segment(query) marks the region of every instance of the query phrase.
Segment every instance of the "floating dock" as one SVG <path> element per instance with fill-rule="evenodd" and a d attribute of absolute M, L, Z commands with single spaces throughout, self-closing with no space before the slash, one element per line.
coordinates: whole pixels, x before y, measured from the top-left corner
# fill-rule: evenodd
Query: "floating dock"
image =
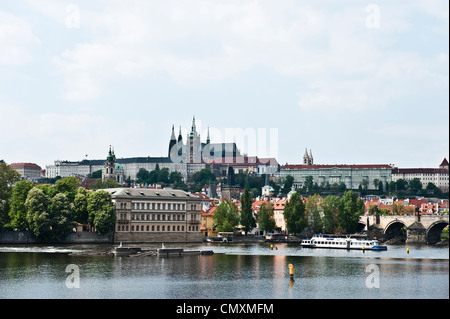
<path fill-rule="evenodd" d="M 141 248 L 129 247 L 117 247 L 111 252 L 116 256 L 129 256 L 131 257 L 150 256 L 169 257 L 174 256 L 197 255 L 212 255 L 215 253 L 211 250 L 197 250 L 193 251 L 185 250 L 181 248 L 162 248 L 150 250 L 142 250 Z"/>

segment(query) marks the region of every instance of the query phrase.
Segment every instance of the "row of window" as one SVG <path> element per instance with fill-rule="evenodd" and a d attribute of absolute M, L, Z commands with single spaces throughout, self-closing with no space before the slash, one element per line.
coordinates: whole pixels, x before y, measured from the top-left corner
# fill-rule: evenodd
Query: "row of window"
<path fill-rule="evenodd" d="M 155 232 L 163 231 L 170 232 L 170 231 L 174 232 L 185 231 L 185 226 L 183 225 L 166 225 L 155 225 L 144 225 L 131 225 L 131 231 L 152 232 L 157 231 Z M 129 231 L 129 225 L 118 225 L 117 227 L 117 231 Z M 199 230 L 199 226 L 188 226 L 188 231 L 197 231 Z"/>
<path fill-rule="evenodd" d="M 131 209 L 134 210 L 134 209 L 139 210 L 179 210 L 184 211 L 186 207 L 186 204 L 172 203 L 150 203 L 138 202 L 136 203 L 132 202 L 131 204 Z M 120 209 L 129 209 L 130 207 L 127 203 L 117 203 L 120 205 L 118 205 Z M 191 209 L 195 209 L 195 205 L 191 205 Z"/>

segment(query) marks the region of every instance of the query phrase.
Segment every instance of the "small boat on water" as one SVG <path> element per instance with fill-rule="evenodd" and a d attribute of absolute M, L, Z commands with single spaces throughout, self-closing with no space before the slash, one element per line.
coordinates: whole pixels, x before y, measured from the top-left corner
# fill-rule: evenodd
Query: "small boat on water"
<path fill-rule="evenodd" d="M 343 249 L 370 250 L 379 250 L 377 251 L 387 250 L 387 246 L 380 245 L 378 240 L 374 239 L 370 239 L 366 237 L 348 235 L 344 236 L 340 235 L 315 234 L 309 239 L 302 240 L 301 246 L 307 248 L 320 248 Z"/>

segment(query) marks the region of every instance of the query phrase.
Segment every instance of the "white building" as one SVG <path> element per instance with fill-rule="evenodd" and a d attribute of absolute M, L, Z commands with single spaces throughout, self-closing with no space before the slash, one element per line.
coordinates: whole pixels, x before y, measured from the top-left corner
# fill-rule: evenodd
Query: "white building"
<path fill-rule="evenodd" d="M 439 168 L 394 168 L 392 172 L 392 181 L 398 181 L 400 178 L 408 182 L 416 178 L 420 180 L 423 190 L 427 187 L 428 183 L 432 183 L 443 191 L 449 191 L 449 169 L 448 171 L 449 164 L 446 158 L 445 158 L 439 166 Z"/>

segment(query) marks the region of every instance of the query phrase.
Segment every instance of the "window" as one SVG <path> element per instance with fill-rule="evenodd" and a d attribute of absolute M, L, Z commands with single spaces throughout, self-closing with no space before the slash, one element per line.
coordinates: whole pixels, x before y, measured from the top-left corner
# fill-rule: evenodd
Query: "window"
<path fill-rule="evenodd" d="M 148 233 L 149 229 L 149 225 L 146 226 L 146 230 Z"/>

